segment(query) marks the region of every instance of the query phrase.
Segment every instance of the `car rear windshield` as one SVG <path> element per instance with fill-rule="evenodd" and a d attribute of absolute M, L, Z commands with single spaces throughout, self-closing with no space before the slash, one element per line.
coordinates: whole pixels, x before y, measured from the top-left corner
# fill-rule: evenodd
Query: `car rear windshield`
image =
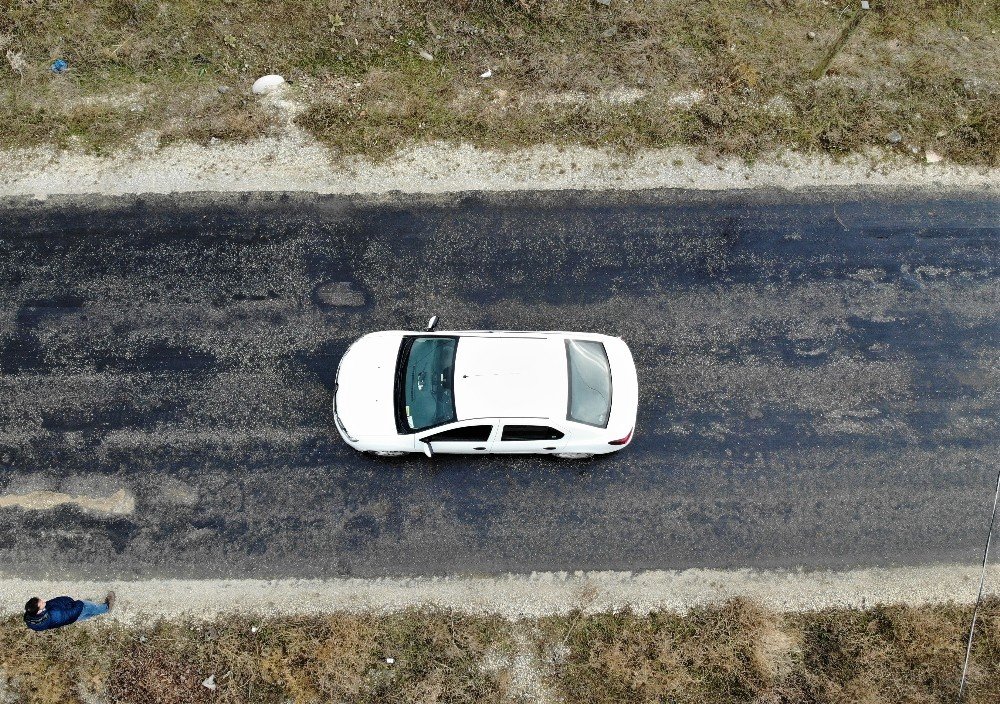
<path fill-rule="evenodd" d="M 569 382 L 568 419 L 574 421 L 603 428 L 607 426 L 610 414 L 612 397 L 612 381 L 609 361 L 603 343 L 597 341 L 575 340 L 566 340 Z"/>
<path fill-rule="evenodd" d="M 450 337 L 404 337 L 397 368 L 396 387 L 397 424 L 401 431 L 420 430 L 457 420 L 453 395 L 454 363 L 458 339 Z"/>

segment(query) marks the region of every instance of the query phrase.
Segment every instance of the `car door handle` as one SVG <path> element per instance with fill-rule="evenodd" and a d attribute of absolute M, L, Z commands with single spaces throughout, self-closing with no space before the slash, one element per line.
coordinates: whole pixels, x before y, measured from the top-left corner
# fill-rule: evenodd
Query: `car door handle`
<path fill-rule="evenodd" d="M 475 447 L 472 449 L 476 450 L 480 450 L 478 451 L 484 450 L 487 448 L 485 447 Z"/>
<path fill-rule="evenodd" d="M 555 447 L 546 447 L 542 449 L 547 451 L 551 450 L 555 450 L 557 448 Z"/>

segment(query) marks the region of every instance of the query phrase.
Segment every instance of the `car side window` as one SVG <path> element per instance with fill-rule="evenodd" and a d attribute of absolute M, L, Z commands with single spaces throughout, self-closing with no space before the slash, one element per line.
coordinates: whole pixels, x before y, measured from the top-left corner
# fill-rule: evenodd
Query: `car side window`
<path fill-rule="evenodd" d="M 562 432 L 554 428 L 546 426 L 526 425 L 505 425 L 502 434 L 501 441 L 526 441 L 549 440 L 556 440 L 561 439 L 564 435 Z"/>
<path fill-rule="evenodd" d="M 450 429 L 424 438 L 422 440 L 433 442 L 486 442 L 489 438 L 492 431 L 492 425 L 476 425 Z"/>

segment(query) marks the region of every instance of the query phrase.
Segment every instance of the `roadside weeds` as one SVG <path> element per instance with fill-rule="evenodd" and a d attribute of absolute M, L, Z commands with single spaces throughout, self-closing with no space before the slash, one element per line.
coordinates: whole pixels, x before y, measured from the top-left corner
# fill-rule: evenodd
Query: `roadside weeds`
<path fill-rule="evenodd" d="M 134 702 L 514 702 L 545 701 L 619 703 L 640 701 L 866 703 L 951 701 L 956 693 L 971 605 L 879 606 L 862 610 L 838 609 L 783 614 L 768 611 L 742 598 L 686 612 L 571 614 L 510 622 L 504 618 L 425 608 L 384 615 L 362 614 L 280 617 L 224 615 L 213 621 L 163 620 L 134 626 L 98 621 L 41 634 L 30 633 L 13 617 L 0 625 L 0 691 L 13 700 L 38 703 L 105 701 L 124 704 Z M 1000 598 L 984 601 L 973 652 L 968 703 L 995 702 L 1000 695 Z"/>
<path fill-rule="evenodd" d="M 186 0 L 170 4 L 136 3 L 71 4 L 42 9 L 30 4 L 10 4 L 0 16 L 0 49 L 15 58 L 0 66 L 0 149 L 54 145 L 105 153 L 132 145 L 141 134 L 154 144 L 240 142 L 301 129 L 339 154 L 384 159 L 410 147 L 442 142 L 506 151 L 541 145 L 600 147 L 631 154 L 646 149 L 691 146 L 705 159 L 735 155 L 748 160 L 787 149 L 838 156 L 883 147 L 921 160 L 942 157 L 955 164 L 1000 166 L 1000 88 L 994 67 L 1000 62 L 1000 16 L 994 4 L 951 0 L 878 0 L 818 81 L 808 76 L 841 31 L 857 5 L 853 1 L 743 0 L 685 3 L 638 0 L 602 4 L 580 0 L 526 0 L 501 4 L 484 0 L 378 0 L 366 3 L 229 2 Z M 293 122 L 273 101 L 250 96 L 248 87 L 260 74 L 279 72 L 291 81 L 284 96 L 297 107 Z M 69 70 L 57 75 L 48 68 L 54 58 L 66 58 Z"/>

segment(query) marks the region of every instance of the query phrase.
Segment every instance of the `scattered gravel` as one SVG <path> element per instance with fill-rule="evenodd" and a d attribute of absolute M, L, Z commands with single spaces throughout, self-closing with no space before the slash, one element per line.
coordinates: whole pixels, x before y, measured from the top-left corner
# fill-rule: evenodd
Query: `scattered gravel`
<path fill-rule="evenodd" d="M 835 161 L 827 157 L 790 154 L 749 163 L 727 158 L 710 164 L 700 162 L 689 149 L 645 151 L 631 156 L 584 148 L 544 147 L 507 153 L 490 152 L 467 146 L 433 145 L 412 149 L 378 165 L 361 158 L 340 158 L 295 130 L 289 137 L 265 139 L 242 145 L 220 143 L 207 147 L 184 143 L 153 151 L 138 142 L 134 150 L 106 158 L 53 148 L 0 153 L 0 196 L 101 193 L 105 194 L 213 191 L 300 191 L 324 193 L 382 193 L 391 191 L 431 193 L 483 190 L 490 191 L 572 189 L 584 190 L 669 188 L 722 189 L 782 186 L 786 188 L 841 185 L 918 186 L 941 188 L 997 188 L 1000 170 L 954 166 L 946 163 L 922 164 L 900 154 L 876 153 Z"/>
<path fill-rule="evenodd" d="M 497 614 L 511 619 L 569 613 L 573 608 L 593 614 L 628 607 L 642 613 L 657 610 L 681 611 L 742 596 L 778 611 L 802 611 L 836 606 L 862 608 L 879 603 L 913 605 L 948 602 L 969 603 L 975 599 L 981 568 L 963 565 L 942 565 L 930 567 L 869 569 L 840 572 L 810 571 L 703 570 L 630 572 L 550 572 L 492 577 L 443 577 L 307 580 L 150 580 L 109 583 L 0 579 L 0 599 L 7 613 L 13 613 L 31 596 L 73 595 L 82 598 L 95 598 L 113 588 L 118 597 L 115 617 L 127 622 L 144 615 L 173 617 L 183 614 L 209 618 L 222 611 L 239 610 L 261 613 L 393 612 L 411 607 L 434 606 L 481 614 Z M 987 584 L 990 594 L 1000 575 L 1000 566 L 990 567 Z"/>

